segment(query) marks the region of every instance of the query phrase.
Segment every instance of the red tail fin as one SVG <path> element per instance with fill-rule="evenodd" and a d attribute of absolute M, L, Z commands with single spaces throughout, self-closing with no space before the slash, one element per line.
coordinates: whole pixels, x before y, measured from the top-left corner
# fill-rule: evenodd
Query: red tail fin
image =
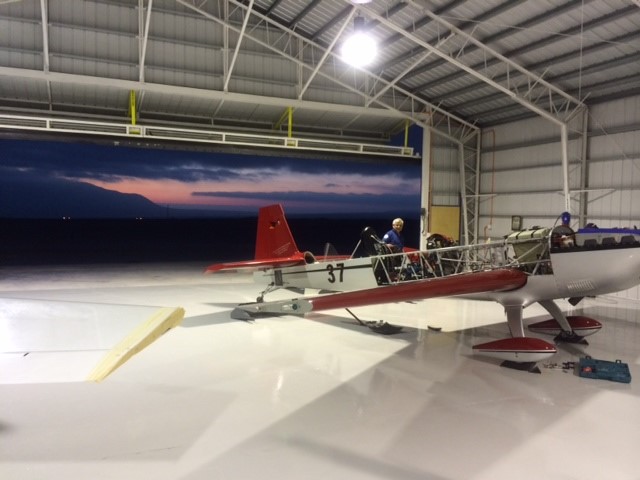
<path fill-rule="evenodd" d="M 280 258 L 289 258 L 300 254 L 285 217 L 283 207 L 279 204 L 262 207 L 259 211 L 256 243 L 255 258 L 257 260 Z"/>
<path fill-rule="evenodd" d="M 299 251 L 287 222 L 281 205 L 277 204 L 264 207 L 259 210 L 255 256 L 254 260 L 235 262 L 216 263 L 207 267 L 206 272 L 212 273 L 229 270 L 252 268 L 286 267 L 306 263 L 313 263 L 317 261 L 312 253 Z M 349 257 L 343 256 L 333 256 L 329 257 L 319 257 L 325 259 L 344 259 Z"/>

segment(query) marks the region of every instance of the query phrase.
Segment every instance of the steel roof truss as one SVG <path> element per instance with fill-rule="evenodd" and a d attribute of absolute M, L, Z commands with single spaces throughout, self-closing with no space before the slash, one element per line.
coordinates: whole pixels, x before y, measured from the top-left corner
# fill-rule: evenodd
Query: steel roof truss
<path fill-rule="evenodd" d="M 138 5 L 139 42 L 139 81 L 144 82 L 145 63 L 148 41 L 151 13 L 153 0 L 149 0 L 146 12 L 146 18 L 144 15 L 145 10 L 144 7 L 144 0 L 139 0 Z"/>
<path fill-rule="evenodd" d="M 445 116 L 450 116 L 452 120 L 465 124 L 469 122 L 455 116 L 443 109 L 426 101 L 397 86 L 392 86 L 395 93 L 391 98 L 396 98 L 398 94 L 404 103 L 409 102 L 413 105 L 419 105 L 421 108 L 412 108 L 412 111 L 423 111 L 434 110 Z M 326 51 L 324 47 L 314 43 L 298 33 L 284 27 L 268 17 L 254 10 L 250 13 L 259 19 L 260 24 L 270 25 L 285 34 L 299 39 L 303 42 L 304 48 L 310 48 L 312 53 Z M 284 57 L 305 69 L 313 70 L 313 66 L 306 64 L 298 58 L 288 54 L 277 47 L 245 32 L 245 37 L 258 44 Z M 368 94 L 353 86 L 342 81 L 337 77 L 332 75 L 321 69 L 316 74 L 334 82 L 351 92 L 362 96 L 365 102 L 370 98 Z M 224 24 L 223 20 L 203 10 L 186 0 L 175 0 L 175 1 L 217 23 Z M 407 112 L 401 111 L 396 103 L 389 104 L 377 99 L 378 104 L 388 110 L 395 111 L 407 118 L 414 120 Z M 389 83 L 383 78 L 364 71 L 360 70 L 381 83 Z M 230 3 L 246 10 L 247 6 L 235 0 L 229 0 Z M 335 61 L 337 55 L 330 51 L 329 58 Z M 228 24 L 230 29 L 238 32 L 238 29 Z M 431 125 L 424 124 L 424 128 L 431 128 Z M 435 133 L 442 134 L 437 130 Z"/>
<path fill-rule="evenodd" d="M 49 72 L 49 43 L 48 20 L 48 13 L 46 0 L 40 0 L 42 27 L 42 44 L 43 70 L 46 74 Z M 51 87 L 51 83 L 47 80 L 46 86 L 49 110 L 52 110 L 53 106 L 53 100 Z"/>
<path fill-rule="evenodd" d="M 356 12 L 356 8 L 353 6 L 352 10 L 340 28 L 338 33 L 332 42 L 327 48 L 318 62 L 315 67 L 304 86 L 302 87 L 298 96 L 298 99 L 301 100 L 309 86 L 325 62 L 334 47 L 351 21 Z M 364 103 L 368 107 L 371 103 Z"/>
<path fill-rule="evenodd" d="M 458 68 L 479 79 L 505 94 L 520 104 L 555 123 L 562 124 L 564 120 L 556 118 L 555 114 L 557 111 L 552 108 L 552 103 L 547 105 L 546 109 L 541 108 L 531 102 L 529 98 L 519 95 L 518 90 L 519 85 L 511 81 L 511 71 L 517 72 L 526 78 L 525 85 L 537 84 L 548 92 L 549 99 L 554 94 L 563 98 L 565 102 L 571 104 L 582 105 L 582 103 L 578 100 L 507 58 L 497 52 L 454 25 L 426 9 L 421 9 L 434 21 L 465 39 L 464 45 L 456 51 L 452 52 L 444 51 L 426 41 L 407 31 L 407 27 L 400 26 L 379 15 L 372 7 L 365 6 L 361 7 L 370 15 L 391 29 L 403 35 L 415 43 L 433 52 Z M 458 58 L 463 52 L 464 47 L 469 44 L 474 44 L 483 54 L 486 61 L 497 61 L 506 72 L 505 84 L 499 83 L 492 78 L 462 63 Z M 411 4 L 419 8 L 414 0 L 406 0 Z"/>
<path fill-rule="evenodd" d="M 248 22 L 253 8 L 254 0 L 250 0 L 248 7 L 244 13 L 244 17 L 241 29 L 239 33 L 239 37 L 236 44 L 231 62 L 228 68 L 228 71 L 225 75 L 225 79 L 223 89 L 224 92 L 227 92 L 229 83 L 242 42 L 244 38 Z"/>
<path fill-rule="evenodd" d="M 43 63 L 43 71 L 48 73 L 49 69 L 49 45 L 48 22 L 48 14 L 46 0 L 40 0 L 41 13 L 42 25 L 42 39 L 43 43 L 42 47 Z"/>
<path fill-rule="evenodd" d="M 424 61 L 434 53 L 431 51 L 427 51 L 420 56 L 413 62 L 409 65 L 399 74 L 384 87 L 374 95 L 368 103 L 365 105 L 368 106 L 376 100 L 390 88 L 394 86 L 412 70 Z M 445 43 L 456 34 L 452 33 L 442 40 L 439 44 L 440 45 Z"/>

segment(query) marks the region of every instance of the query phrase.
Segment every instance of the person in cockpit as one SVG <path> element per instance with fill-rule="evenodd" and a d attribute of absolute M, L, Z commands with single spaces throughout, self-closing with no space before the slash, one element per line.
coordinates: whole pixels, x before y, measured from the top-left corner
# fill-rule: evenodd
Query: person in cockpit
<path fill-rule="evenodd" d="M 403 251 L 404 245 L 404 239 L 402 233 L 404 222 L 401 218 L 395 218 L 392 223 L 392 229 L 385 233 L 382 239 L 392 253 L 398 253 Z"/>

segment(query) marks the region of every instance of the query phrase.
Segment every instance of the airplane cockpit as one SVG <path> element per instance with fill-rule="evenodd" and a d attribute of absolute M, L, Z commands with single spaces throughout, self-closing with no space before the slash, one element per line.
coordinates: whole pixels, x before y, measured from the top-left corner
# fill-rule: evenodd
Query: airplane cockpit
<path fill-rule="evenodd" d="M 434 234 L 429 237 L 426 250 L 397 253 L 391 253 L 372 227 L 367 227 L 362 231 L 360 241 L 366 256 L 370 256 L 377 283 L 381 285 L 426 278 L 447 276 L 453 274 L 509 267 L 520 270 L 529 275 L 548 275 L 554 273 L 553 260 L 556 254 L 576 252 L 587 250 L 603 250 L 636 247 L 640 246 L 640 229 L 602 229 L 595 227 L 583 228 L 575 232 L 568 224 L 564 223 L 553 228 L 544 228 L 536 227 L 512 232 L 501 240 L 471 245 L 458 245 L 454 242 L 445 242 L 443 236 Z"/>
<path fill-rule="evenodd" d="M 550 246 L 551 250 L 556 249 L 570 248 L 576 246 L 576 239 L 575 232 L 570 226 L 566 225 L 560 225 L 553 228 L 551 232 L 551 236 L 550 240 L 551 242 Z"/>
<path fill-rule="evenodd" d="M 592 226 L 579 229 L 576 233 L 576 240 L 575 247 L 582 249 L 593 250 L 598 250 L 616 248 L 623 248 L 638 247 L 640 244 L 640 230 L 635 228 L 631 229 L 627 228 L 600 228 Z"/>
<path fill-rule="evenodd" d="M 371 256 L 384 255 L 392 253 L 387 246 L 378 236 L 376 231 L 372 227 L 368 226 L 362 230 L 360 237 L 360 244 L 362 245 L 363 249 L 367 256 Z"/>

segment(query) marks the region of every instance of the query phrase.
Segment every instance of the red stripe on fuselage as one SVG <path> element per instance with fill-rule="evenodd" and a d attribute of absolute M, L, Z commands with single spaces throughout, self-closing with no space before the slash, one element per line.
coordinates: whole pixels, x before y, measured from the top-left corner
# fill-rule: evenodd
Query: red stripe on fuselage
<path fill-rule="evenodd" d="M 493 270 L 452 275 L 389 285 L 362 290 L 334 294 L 316 297 L 309 299 L 313 311 L 388 303 L 413 300 L 495 291 L 506 291 L 518 289 L 525 285 L 527 281 L 527 275 L 519 270 L 511 269 L 499 269 Z"/>

